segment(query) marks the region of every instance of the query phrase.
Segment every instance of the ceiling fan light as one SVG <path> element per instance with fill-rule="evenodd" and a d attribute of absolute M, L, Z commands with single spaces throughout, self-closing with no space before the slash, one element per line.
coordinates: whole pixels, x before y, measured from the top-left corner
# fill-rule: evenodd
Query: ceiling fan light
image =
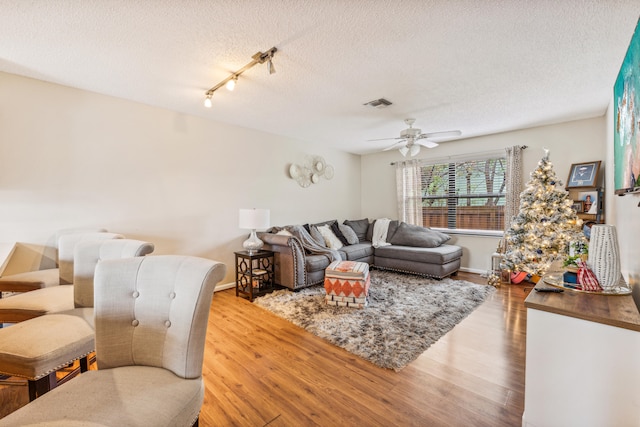
<path fill-rule="evenodd" d="M 225 87 L 230 91 L 233 91 L 236 85 L 237 79 L 237 77 L 234 77 L 226 83 Z"/>
<path fill-rule="evenodd" d="M 410 152 L 410 156 L 416 156 L 420 151 L 420 145 L 416 144 L 415 144 L 411 147 Z"/>
<path fill-rule="evenodd" d="M 399 149 L 399 151 L 405 158 L 408 152 L 409 152 L 409 148 L 405 146 L 403 146 L 403 147 Z"/>

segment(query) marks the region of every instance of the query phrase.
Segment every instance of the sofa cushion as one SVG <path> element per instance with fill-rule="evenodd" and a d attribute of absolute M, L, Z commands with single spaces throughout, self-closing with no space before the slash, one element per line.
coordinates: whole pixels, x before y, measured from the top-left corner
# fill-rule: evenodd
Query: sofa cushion
<path fill-rule="evenodd" d="M 305 267 L 307 272 L 322 271 L 324 272 L 326 268 L 331 262 L 330 257 L 323 255 L 306 255 L 305 258 Z"/>
<path fill-rule="evenodd" d="M 358 260 L 373 255 L 374 251 L 373 246 L 369 243 L 361 243 L 342 247 L 339 251 L 341 255 L 344 260 Z"/>
<path fill-rule="evenodd" d="M 358 238 L 360 243 L 368 240 L 367 237 L 367 233 L 369 226 L 369 222 L 368 217 L 360 220 L 346 220 L 342 223 L 352 228 L 356 234 Z"/>
<path fill-rule="evenodd" d="M 433 264 L 445 264 L 460 258 L 462 255 L 462 248 L 458 246 L 444 244 L 434 248 L 399 246 L 392 245 L 375 248 L 375 258 L 381 257 L 401 260 L 405 260 Z"/>
<path fill-rule="evenodd" d="M 359 243 L 359 239 L 357 235 L 353 229 L 350 226 L 342 224 L 338 224 L 338 226 L 348 245 L 358 244 Z"/>
<path fill-rule="evenodd" d="M 397 228 L 397 230 L 391 238 L 386 240 L 393 245 L 394 245 L 429 248 L 434 248 L 451 239 L 449 235 L 438 231 L 423 227 L 409 224 L 402 222 Z"/>

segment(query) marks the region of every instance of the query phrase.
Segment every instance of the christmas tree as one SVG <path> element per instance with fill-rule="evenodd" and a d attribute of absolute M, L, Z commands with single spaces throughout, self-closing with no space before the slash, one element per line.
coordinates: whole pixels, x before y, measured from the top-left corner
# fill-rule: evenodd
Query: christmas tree
<path fill-rule="evenodd" d="M 522 271 L 532 275 L 543 275 L 554 261 L 566 258 L 570 242 L 587 242 L 581 230 L 582 222 L 572 208 L 573 203 L 568 197 L 568 193 L 563 187 L 561 181 L 557 179 L 552 164 L 549 160 L 549 151 L 545 149 L 545 155 L 539 162 L 537 167 L 531 174 L 531 179 L 520 196 L 520 211 L 513 219 L 510 227 L 505 234 L 505 238 L 507 249 L 500 268 L 515 271 Z"/>

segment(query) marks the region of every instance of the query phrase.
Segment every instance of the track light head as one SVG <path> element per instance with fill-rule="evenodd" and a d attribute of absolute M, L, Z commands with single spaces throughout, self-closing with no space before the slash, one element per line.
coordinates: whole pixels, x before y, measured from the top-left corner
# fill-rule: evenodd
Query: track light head
<path fill-rule="evenodd" d="M 211 108 L 212 106 L 212 94 L 210 94 L 208 93 L 204 101 L 204 106 L 207 108 Z"/>
<path fill-rule="evenodd" d="M 269 74 L 275 74 L 276 72 L 276 70 L 273 64 L 272 59 L 271 57 L 270 57 L 267 63 L 267 69 Z"/>
<path fill-rule="evenodd" d="M 227 81 L 226 85 L 225 86 L 229 91 L 233 91 L 236 85 L 237 81 L 237 77 L 234 76 L 231 80 Z"/>

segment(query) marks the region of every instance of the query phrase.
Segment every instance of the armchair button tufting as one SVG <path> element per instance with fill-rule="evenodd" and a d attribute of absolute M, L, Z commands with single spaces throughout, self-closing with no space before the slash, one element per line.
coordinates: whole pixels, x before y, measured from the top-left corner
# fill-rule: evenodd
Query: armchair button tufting
<path fill-rule="evenodd" d="M 176 296 L 175 292 L 171 292 L 169 296 L 170 296 L 171 299 L 174 299 Z"/>
<path fill-rule="evenodd" d="M 132 326 L 134 326 L 134 327 L 139 325 L 139 320 L 135 319 L 132 322 Z"/>
<path fill-rule="evenodd" d="M 139 297 L 139 293 L 138 291 L 134 291 L 132 295 L 134 298 L 138 298 Z"/>
<path fill-rule="evenodd" d="M 171 325 L 171 323 L 168 319 L 166 322 L 165 320 L 165 325 L 166 327 L 170 327 Z"/>

